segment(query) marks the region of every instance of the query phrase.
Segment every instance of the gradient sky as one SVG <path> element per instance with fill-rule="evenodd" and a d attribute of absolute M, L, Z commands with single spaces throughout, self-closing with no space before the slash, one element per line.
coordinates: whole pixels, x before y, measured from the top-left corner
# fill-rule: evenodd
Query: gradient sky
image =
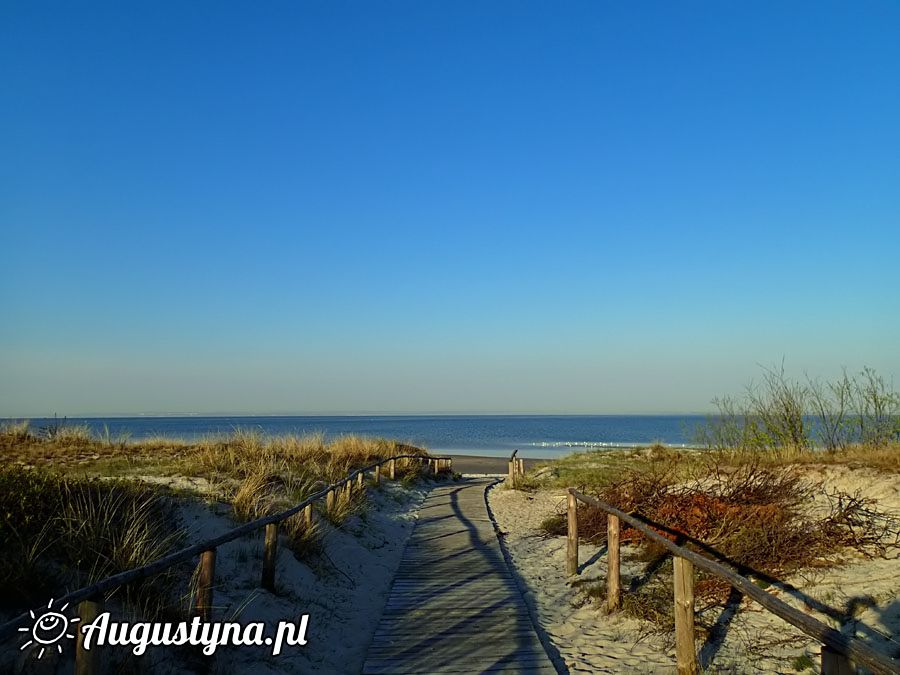
<path fill-rule="evenodd" d="M 900 378 L 900 2 L 861 2 L 213 2 L 71 3 L 20 0 L 0 4 L 0 415 L 160 412 L 704 412 L 717 394 L 740 391 L 762 365 L 785 361 L 789 372 L 828 376 L 867 365 Z"/>

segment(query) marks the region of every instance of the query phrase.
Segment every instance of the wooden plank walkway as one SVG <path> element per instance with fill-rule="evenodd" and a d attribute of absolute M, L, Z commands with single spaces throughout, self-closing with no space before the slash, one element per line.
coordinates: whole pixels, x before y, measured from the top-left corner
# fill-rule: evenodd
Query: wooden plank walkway
<path fill-rule="evenodd" d="M 436 487 L 425 500 L 394 580 L 385 609 L 369 649 L 363 671 L 367 675 L 453 673 L 502 673 L 553 674 L 557 672 L 536 634 L 524 602 L 502 554 L 484 499 L 484 490 L 494 479 L 465 479 L 459 482 Z"/>

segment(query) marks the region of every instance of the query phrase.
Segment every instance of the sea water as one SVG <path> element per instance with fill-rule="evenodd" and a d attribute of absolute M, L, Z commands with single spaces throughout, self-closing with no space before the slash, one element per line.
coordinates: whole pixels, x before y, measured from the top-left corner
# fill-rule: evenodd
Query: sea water
<path fill-rule="evenodd" d="M 153 436 L 164 436 L 192 440 L 211 435 L 228 434 L 236 429 L 255 430 L 272 435 L 322 433 L 329 438 L 349 434 L 397 439 L 437 452 L 478 455 L 505 456 L 517 448 L 521 456 L 552 458 L 578 450 L 641 446 L 657 441 L 674 446 L 694 446 L 697 428 L 707 420 L 702 415 L 516 415 L 304 416 L 217 416 L 179 415 L 163 416 L 68 418 L 65 424 L 87 424 L 97 436 L 108 433 L 113 439 L 125 436 L 134 441 Z M 61 423 L 60 419 L 36 418 L 30 422 L 34 431 Z"/>

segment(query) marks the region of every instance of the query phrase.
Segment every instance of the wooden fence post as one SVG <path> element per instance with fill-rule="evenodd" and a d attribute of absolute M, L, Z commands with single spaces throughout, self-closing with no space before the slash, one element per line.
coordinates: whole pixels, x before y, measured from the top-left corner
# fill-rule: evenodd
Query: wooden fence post
<path fill-rule="evenodd" d="M 567 494 L 567 522 L 568 526 L 567 547 L 567 575 L 572 576 L 578 574 L 578 534 L 577 511 L 577 501 L 575 496 L 570 490 Z"/>
<path fill-rule="evenodd" d="M 198 579 L 198 586 L 195 607 L 196 614 L 205 622 L 209 622 L 211 616 L 213 596 L 213 588 L 215 573 L 215 569 L 216 549 L 210 549 L 202 553 L 200 559 L 200 567 Z"/>
<path fill-rule="evenodd" d="M 524 478 L 525 474 L 524 459 L 521 458 L 517 458 L 517 462 L 518 474 Z"/>
<path fill-rule="evenodd" d="M 856 675 L 858 671 L 852 662 L 844 655 L 831 648 L 826 645 L 822 645 L 821 654 L 821 671 L 822 675 Z"/>
<path fill-rule="evenodd" d="M 374 471 L 374 475 L 373 480 L 376 485 L 380 484 L 381 474 L 381 465 L 379 464 L 375 466 Z"/>
<path fill-rule="evenodd" d="M 304 507 L 303 512 L 303 520 L 305 529 L 309 529 L 312 525 L 312 520 L 313 516 L 312 511 L 312 504 L 309 504 Z"/>
<path fill-rule="evenodd" d="M 514 459 L 509 459 L 508 476 L 509 481 L 511 489 L 516 489 L 516 464 Z"/>
<path fill-rule="evenodd" d="M 335 491 L 332 489 L 326 493 L 325 498 L 325 504 L 326 512 L 330 512 L 333 510 L 335 501 Z"/>
<path fill-rule="evenodd" d="M 360 471 L 357 475 L 356 480 L 357 488 L 359 489 L 360 493 L 364 492 L 365 488 L 365 477 L 364 472 Z"/>
<path fill-rule="evenodd" d="M 98 675 L 101 671 L 101 662 L 100 658 L 102 650 L 97 648 L 96 641 L 91 650 L 84 649 L 84 642 L 85 636 L 80 630 L 76 630 L 75 675 Z M 102 610 L 102 604 L 99 600 L 84 600 L 78 604 L 78 614 L 80 618 L 79 627 L 90 623 L 95 620 Z"/>
<path fill-rule="evenodd" d="M 261 586 L 271 592 L 275 593 L 275 572 L 277 553 L 278 525 L 275 523 L 266 524 L 265 533 Z"/>
<path fill-rule="evenodd" d="M 389 461 L 389 476 L 390 480 L 396 480 L 396 459 L 392 458 Z"/>
<path fill-rule="evenodd" d="M 607 607 L 610 613 L 616 611 L 620 606 L 620 522 L 618 517 L 610 514 L 608 517 L 607 547 L 608 562 L 607 585 Z"/>
<path fill-rule="evenodd" d="M 693 580 L 693 565 L 690 561 L 679 556 L 674 556 L 674 608 L 676 643 L 676 666 L 678 675 L 696 675 L 697 669 L 696 655 L 694 637 L 694 603 Z"/>

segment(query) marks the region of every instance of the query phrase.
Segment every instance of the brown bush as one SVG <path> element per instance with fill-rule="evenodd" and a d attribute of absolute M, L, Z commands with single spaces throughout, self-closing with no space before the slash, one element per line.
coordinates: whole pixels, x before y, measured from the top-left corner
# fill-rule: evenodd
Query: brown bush
<path fill-rule="evenodd" d="M 695 480 L 675 485 L 672 464 L 654 465 L 650 471 L 630 471 L 614 483 L 592 490 L 595 497 L 624 511 L 636 513 L 656 532 L 675 542 L 734 565 L 742 572 L 766 576 L 782 575 L 803 567 L 828 564 L 826 558 L 848 547 L 869 555 L 884 554 L 888 548 L 900 544 L 900 524 L 897 519 L 878 511 L 872 502 L 860 496 L 836 492 L 830 495 L 830 508 L 823 515 L 813 516 L 808 508 L 812 498 L 810 487 L 793 471 L 785 468 L 764 467 L 751 463 L 734 468 L 710 466 Z M 578 511 L 579 538 L 596 543 L 605 542 L 607 530 L 606 512 L 580 503 Z M 645 555 L 657 556 L 661 548 L 632 527 L 624 526 L 621 541 L 639 543 L 648 550 Z M 557 515 L 546 520 L 542 527 L 550 534 L 566 534 L 564 504 Z"/>

